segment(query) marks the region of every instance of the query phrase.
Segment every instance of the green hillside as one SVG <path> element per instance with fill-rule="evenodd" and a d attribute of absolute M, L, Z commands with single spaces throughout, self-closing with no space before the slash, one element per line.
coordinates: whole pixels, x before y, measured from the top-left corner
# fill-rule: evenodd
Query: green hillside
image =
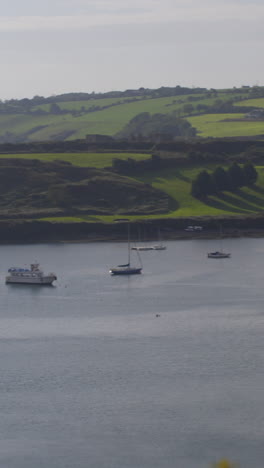
<path fill-rule="evenodd" d="M 218 164 L 204 162 L 187 164 L 177 161 L 177 154 L 171 154 L 164 167 L 157 170 L 141 170 L 137 173 L 127 175 L 117 174 L 104 170 L 110 167 L 114 159 L 125 160 L 132 158 L 144 167 L 151 162 L 149 154 L 120 153 L 63 153 L 19 154 L 1 155 L 0 160 L 1 197 L 0 216 L 25 217 L 40 217 L 58 222 L 73 221 L 112 221 L 124 213 L 132 219 L 182 218 L 197 216 L 232 216 L 262 213 L 264 209 L 264 164 L 257 165 L 258 177 L 257 185 L 250 187 L 244 187 L 234 192 L 225 192 L 218 196 L 210 196 L 202 201 L 191 196 L 191 184 L 201 170 L 213 171 Z M 175 168 L 170 162 L 172 157 L 176 163 Z"/>
<path fill-rule="evenodd" d="M 191 196 L 191 182 L 203 168 L 211 171 L 217 166 L 213 165 L 198 168 L 178 169 L 173 170 L 169 169 L 156 173 L 154 172 L 136 179 L 148 184 L 166 194 L 170 197 L 170 210 L 166 213 L 161 214 L 137 215 L 128 215 L 129 219 L 134 220 L 139 219 L 186 218 L 191 217 L 216 216 L 232 216 L 262 213 L 264 209 L 264 166 L 257 166 L 259 177 L 256 186 L 250 188 L 244 187 L 234 192 L 226 192 L 218 196 L 209 196 L 205 203 Z M 92 217 L 88 215 L 72 217 L 51 217 L 43 219 L 61 222 L 100 221 L 111 222 L 120 216 L 112 214 L 108 216 L 99 214 Z"/>
<path fill-rule="evenodd" d="M 201 116 L 189 117 L 187 119 L 191 124 L 191 125 L 197 129 L 197 135 L 203 137 L 216 137 L 214 138 L 234 137 L 255 136 L 262 135 L 264 139 L 264 121 L 253 121 L 243 120 L 245 114 L 206 114 Z"/>
<path fill-rule="evenodd" d="M 248 108 L 259 108 L 264 107 L 264 88 L 259 87 L 223 90 L 189 89 L 177 87 L 175 88 L 161 88 L 157 90 L 142 90 L 119 93 L 118 97 L 108 97 L 108 93 L 100 95 L 66 95 L 48 98 L 38 98 L 19 100 L 13 100 L 0 103 L 0 142 L 19 142 L 84 139 L 87 134 L 103 134 L 113 136 L 122 130 L 127 123 L 138 114 L 145 112 L 152 114 L 167 114 L 172 113 L 179 118 L 187 118 L 192 125 L 197 128 L 198 135 L 202 137 L 249 136 L 264 135 L 264 121 L 253 122 L 243 118 Z"/>
<path fill-rule="evenodd" d="M 179 169 L 161 171 L 157 174 L 153 173 L 139 179 L 149 183 L 154 187 L 164 191 L 174 200 L 177 208 L 169 213 L 170 217 L 212 216 L 245 214 L 262 212 L 264 209 L 264 166 L 257 166 L 259 177 L 256 186 L 252 188 L 244 187 L 238 190 L 234 193 L 226 192 L 219 196 L 209 196 L 205 203 L 191 196 L 191 182 L 201 170 L 205 169 L 210 172 L 217 166 L 213 165 L 206 165 L 208 166 Z"/>
<path fill-rule="evenodd" d="M 45 162 L 36 159 L 0 158 L 0 218 L 25 219 L 35 218 L 41 215 L 63 215 L 72 213 L 72 215 L 85 214 L 107 215 L 137 213 L 143 215 L 164 213 L 169 212 L 170 198 L 167 193 L 137 179 L 118 174 L 112 171 L 87 166 L 83 167 L 62 163 L 61 161 Z"/>
<path fill-rule="evenodd" d="M 241 102 L 237 103 L 236 102 L 236 106 L 244 106 L 264 108 L 264 98 L 257 98 L 259 99 L 254 99 L 242 100 Z"/>

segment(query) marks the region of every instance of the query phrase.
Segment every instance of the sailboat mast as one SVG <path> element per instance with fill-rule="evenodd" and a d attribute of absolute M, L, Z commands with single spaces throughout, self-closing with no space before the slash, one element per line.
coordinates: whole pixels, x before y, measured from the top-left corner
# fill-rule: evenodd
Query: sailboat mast
<path fill-rule="evenodd" d="M 130 267 L 130 225 L 128 222 L 128 264 Z"/>
<path fill-rule="evenodd" d="M 220 223 L 220 252 L 223 252 L 223 248 L 222 235 L 222 226 Z"/>

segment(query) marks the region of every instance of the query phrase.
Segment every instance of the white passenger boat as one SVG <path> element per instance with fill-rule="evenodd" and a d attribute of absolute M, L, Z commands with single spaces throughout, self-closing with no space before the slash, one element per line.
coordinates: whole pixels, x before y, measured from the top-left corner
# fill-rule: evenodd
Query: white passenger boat
<path fill-rule="evenodd" d="M 38 263 L 31 264 L 30 269 L 14 267 L 9 268 L 8 273 L 9 273 L 6 277 L 6 284 L 26 284 L 47 285 L 51 285 L 57 278 L 54 273 L 48 273 L 46 276 L 44 273 L 39 267 Z"/>

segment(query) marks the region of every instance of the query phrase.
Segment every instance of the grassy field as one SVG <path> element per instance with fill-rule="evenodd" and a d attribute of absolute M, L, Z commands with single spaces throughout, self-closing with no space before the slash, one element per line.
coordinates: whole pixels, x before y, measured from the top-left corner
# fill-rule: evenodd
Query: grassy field
<path fill-rule="evenodd" d="M 164 215 L 142 216 L 126 216 L 132 220 L 142 219 L 175 218 L 185 217 L 220 216 L 248 215 L 264 211 L 264 166 L 257 167 L 259 176 L 257 184 L 253 188 L 244 187 L 234 193 L 226 192 L 218 196 L 209 196 L 206 202 L 199 201 L 191 196 L 190 192 L 191 186 L 191 182 L 203 168 L 211 172 L 215 167 L 213 164 L 208 166 L 179 169 L 171 169 L 148 174 L 137 179 L 141 181 L 150 184 L 154 187 L 166 192 L 172 199 L 170 212 Z M 109 222 L 113 222 L 118 216 L 80 216 L 76 218 L 43 218 L 46 220 L 57 222 L 94 222 L 98 221 Z"/>
<path fill-rule="evenodd" d="M 154 187 L 163 191 L 171 197 L 171 204 L 169 213 L 162 215 L 144 216 L 144 218 L 182 217 L 201 216 L 236 215 L 255 213 L 260 212 L 264 210 L 264 166 L 257 166 L 259 177 L 256 187 L 250 188 L 243 188 L 235 193 L 227 193 L 223 194 L 219 197 L 213 196 L 209 197 L 206 203 L 200 201 L 192 197 L 190 193 L 192 181 L 203 168 L 211 172 L 216 166 L 211 164 L 203 167 L 197 167 L 177 169 L 171 169 L 145 174 L 137 178 L 139 181 L 150 184 Z M 25 159 L 38 159 L 42 161 L 50 161 L 57 160 L 66 161 L 78 166 L 87 167 L 94 167 L 100 169 L 111 166 L 113 158 L 127 159 L 129 157 L 140 161 L 151 156 L 147 154 L 127 153 L 83 153 L 47 154 L 24 154 L 0 155 L 1 158 L 7 158 L 14 159 L 18 158 Z M 111 222 L 117 217 L 113 216 L 79 216 L 68 218 L 49 218 L 49 220 L 64 222 L 78 222 L 85 221 L 92 222 L 99 221 Z M 138 219 L 143 218 L 140 216 L 130 216 L 131 219 Z"/>
<path fill-rule="evenodd" d="M 59 103 L 60 109 L 71 111 L 78 111 L 81 115 L 65 114 L 59 115 L 53 114 L 41 115 L 19 114 L 0 114 L 0 137 L 8 138 L 8 133 L 24 138 L 28 141 L 44 141 L 64 138 L 69 140 L 83 138 L 88 134 L 97 134 L 114 135 L 121 130 L 136 115 L 143 112 L 168 114 L 166 113 L 177 112 L 180 116 L 185 116 L 184 109 L 185 104 L 193 104 L 194 112 L 198 104 L 212 105 L 218 100 L 226 101 L 232 98 L 232 93 L 223 90 L 214 95 L 185 95 L 162 98 L 150 98 L 142 99 L 138 97 L 134 98 L 107 98 L 85 101 L 72 101 Z M 223 126 L 219 120 L 215 120 L 214 125 L 207 115 L 196 117 L 190 117 L 200 132 L 200 136 L 226 136 L 255 135 L 259 133 L 259 128 L 254 129 L 248 124 L 240 129 L 235 124 Z M 264 99 L 243 100 L 237 105 L 254 105 L 262 107 Z M 101 108 L 108 106 L 112 107 L 87 113 L 82 112 L 82 108 L 88 110 L 94 106 Z M 43 104 L 31 109 L 34 110 L 41 109 L 48 111 L 51 104 Z M 221 119 L 222 115 L 218 115 L 215 119 Z M 231 114 L 227 116 L 231 118 L 235 115 Z M 235 94 L 237 98 L 240 94 Z"/>
<path fill-rule="evenodd" d="M 112 98 L 92 99 L 88 100 L 76 101 L 58 102 L 59 107 L 63 110 L 76 111 L 80 111 L 83 109 L 88 110 L 95 106 L 100 107 L 122 104 L 124 100 L 128 101 L 136 99 L 140 99 L 140 97 L 134 97 L 129 98 L 129 97 L 125 98 L 119 97 L 121 98 Z M 50 104 L 43 104 L 32 107 L 34 111 L 40 109 L 48 112 L 50 108 Z"/>
<path fill-rule="evenodd" d="M 218 197 L 214 196 L 208 197 L 206 203 L 200 201 L 191 196 L 190 192 L 191 186 L 191 182 L 203 168 L 198 168 L 186 169 L 170 171 L 165 171 L 157 176 L 148 176 L 147 181 L 155 187 L 165 191 L 174 199 L 178 206 L 176 210 L 170 212 L 169 217 L 176 217 L 229 215 L 242 214 L 257 213 L 264 210 L 264 167 L 258 167 L 259 179 L 255 188 L 243 188 L 234 193 L 224 193 Z M 211 166 L 203 167 L 209 171 L 214 169 L 215 166 Z"/>
<path fill-rule="evenodd" d="M 244 118 L 244 114 L 206 114 L 194 117 L 188 117 L 187 119 L 197 130 L 199 136 L 206 137 L 228 137 L 251 136 L 264 135 L 264 122 L 254 122 L 245 120 L 237 121 L 233 120 Z"/>
<path fill-rule="evenodd" d="M 148 158 L 151 156 L 149 154 L 141 153 L 36 153 L 31 153 L 29 154 L 0 154 L 0 158 L 11 159 L 37 159 L 41 161 L 51 162 L 56 160 L 65 161 L 70 163 L 74 165 L 85 167 L 92 167 L 102 169 L 106 167 L 111 167 L 113 158 L 117 158 L 126 160 L 131 157 L 136 160 L 143 160 Z"/>
<path fill-rule="evenodd" d="M 245 107 L 246 106 L 252 107 L 257 107 L 264 108 L 264 98 L 259 98 L 257 99 L 253 99 L 240 101 L 240 102 L 235 105 L 237 106 L 241 106 Z"/>

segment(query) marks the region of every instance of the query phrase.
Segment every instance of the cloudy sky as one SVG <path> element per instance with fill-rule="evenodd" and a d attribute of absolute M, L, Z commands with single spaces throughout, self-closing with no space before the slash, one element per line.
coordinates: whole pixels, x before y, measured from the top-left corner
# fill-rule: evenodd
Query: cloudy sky
<path fill-rule="evenodd" d="M 0 99 L 31 97 L 35 95 L 46 96 L 68 92 L 100 92 L 145 87 L 154 88 L 162 86 L 197 86 L 219 88 L 246 85 L 264 85 L 264 62 L 263 58 L 264 42 L 264 0 L 9 0 L 0 6 L 0 58 L 1 62 L 0 87 Z"/>

